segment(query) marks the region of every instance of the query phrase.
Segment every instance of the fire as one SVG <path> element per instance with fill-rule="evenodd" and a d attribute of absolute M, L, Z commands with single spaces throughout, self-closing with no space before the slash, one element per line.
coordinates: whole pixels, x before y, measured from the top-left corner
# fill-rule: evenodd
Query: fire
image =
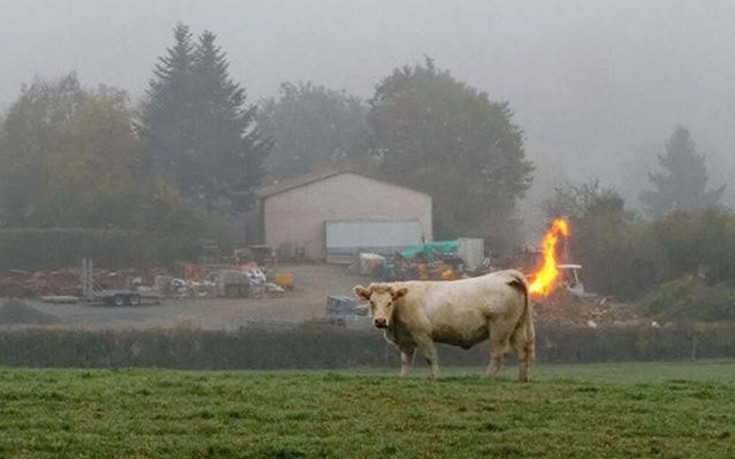
<path fill-rule="evenodd" d="M 557 266 L 557 261 L 556 246 L 560 236 L 569 237 L 569 230 L 567 221 L 563 219 L 555 219 L 550 230 L 545 235 L 543 241 L 543 264 L 540 270 L 535 274 L 532 282 L 529 287 L 529 293 L 542 296 L 548 296 L 553 289 L 555 281 L 559 273 Z"/>

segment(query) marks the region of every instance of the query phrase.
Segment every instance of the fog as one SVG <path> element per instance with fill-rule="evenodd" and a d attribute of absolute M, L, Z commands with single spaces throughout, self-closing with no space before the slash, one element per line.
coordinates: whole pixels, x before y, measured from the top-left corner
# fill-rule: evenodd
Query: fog
<path fill-rule="evenodd" d="M 276 94 L 281 81 L 309 81 L 369 98 L 376 84 L 395 67 L 420 63 L 429 55 L 456 78 L 488 93 L 491 99 L 508 101 L 526 137 L 526 152 L 538 165 L 539 183 L 551 184 L 565 178 L 578 182 L 595 179 L 618 188 L 635 206 L 634 197 L 646 186 L 646 169 L 651 167 L 677 123 L 688 127 L 699 150 L 709 156 L 710 186 L 719 185 L 735 174 L 735 40 L 735 1 L 616 0 L 612 1 L 406 1 L 374 0 L 284 1 L 76 0 L 72 1 L 0 0 L 0 108 L 7 108 L 35 75 L 50 79 L 75 70 L 85 85 L 107 84 L 128 90 L 135 97 L 142 96 L 156 59 L 172 42 L 172 29 L 179 20 L 198 32 L 211 29 L 228 55 L 231 75 L 245 86 L 251 101 Z M 735 191 L 730 184 L 724 199 L 729 205 L 735 204 Z"/>

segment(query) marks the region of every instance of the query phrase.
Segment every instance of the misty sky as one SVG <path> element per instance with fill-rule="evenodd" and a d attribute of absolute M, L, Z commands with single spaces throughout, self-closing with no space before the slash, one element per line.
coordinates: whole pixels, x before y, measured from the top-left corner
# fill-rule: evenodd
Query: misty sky
<path fill-rule="evenodd" d="M 16 99 L 23 83 L 31 82 L 35 76 L 54 78 L 75 70 L 85 85 L 107 84 L 128 90 L 136 98 L 143 93 L 157 57 L 172 43 L 172 29 L 179 20 L 198 33 L 206 29 L 215 32 L 230 61 L 231 76 L 245 86 L 251 102 L 276 94 L 281 81 L 309 81 L 369 98 L 376 84 L 399 65 L 422 63 L 426 54 L 458 79 L 488 93 L 492 99 L 509 101 L 525 134 L 528 155 L 539 164 L 539 172 L 550 170 L 578 181 L 599 178 L 629 194 L 645 186 L 645 167 L 651 167 L 677 122 L 689 127 L 697 146 L 709 156 L 711 186 L 722 183 L 735 174 L 735 1 L 678 0 L 476 1 L 327 0 L 251 1 L 213 0 L 208 2 L 187 0 L 0 0 L 0 108 L 5 109 Z M 728 185 L 728 202 L 735 203 L 735 184 Z"/>

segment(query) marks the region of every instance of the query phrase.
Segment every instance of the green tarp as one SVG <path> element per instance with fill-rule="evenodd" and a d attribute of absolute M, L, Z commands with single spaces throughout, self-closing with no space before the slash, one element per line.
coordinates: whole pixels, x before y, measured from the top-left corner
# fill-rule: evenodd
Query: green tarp
<path fill-rule="evenodd" d="M 457 254 L 459 247 L 459 242 L 456 240 L 450 240 L 448 241 L 439 241 L 421 244 L 406 249 L 401 251 L 401 255 L 408 260 L 413 260 L 416 256 L 421 255 L 429 261 L 432 261 L 443 255 Z"/>

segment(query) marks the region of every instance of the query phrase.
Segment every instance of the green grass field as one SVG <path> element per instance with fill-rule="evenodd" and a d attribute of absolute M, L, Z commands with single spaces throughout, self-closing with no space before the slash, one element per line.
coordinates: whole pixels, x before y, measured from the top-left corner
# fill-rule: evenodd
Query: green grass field
<path fill-rule="evenodd" d="M 329 372 L 189 372 L 166 370 L 64 370 L 0 369 L 0 457 L 57 458 L 141 458 L 146 457 L 199 458 L 369 458 L 398 457 L 405 458 L 558 457 L 562 458 L 637 457 L 688 458 L 735 458 L 735 361 L 597 364 L 593 365 L 539 365 L 532 384 L 515 382 L 515 368 L 506 368 L 497 381 L 480 378 L 481 368 L 444 369 L 445 378 L 437 382 L 429 381 L 423 369 L 409 379 L 398 379 L 396 369 Z"/>

